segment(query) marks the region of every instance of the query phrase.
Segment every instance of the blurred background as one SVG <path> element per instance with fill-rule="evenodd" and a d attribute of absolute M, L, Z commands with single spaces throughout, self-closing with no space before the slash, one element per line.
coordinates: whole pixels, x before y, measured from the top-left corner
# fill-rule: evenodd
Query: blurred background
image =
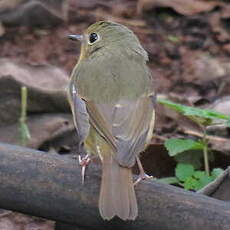
<path fill-rule="evenodd" d="M 80 34 L 91 24 L 99 20 L 111 20 L 125 25 L 134 31 L 149 54 L 149 66 L 152 71 L 159 97 L 166 98 L 178 103 L 203 108 L 209 108 L 230 115 L 230 4 L 228 0 L 137 0 L 0 0 L 0 142 L 19 144 L 53 153 L 65 154 L 76 153 L 74 147 L 76 138 L 69 107 L 66 97 L 66 88 L 71 71 L 76 63 L 80 49 L 80 44 L 67 39 L 67 34 Z M 173 176 L 177 162 L 186 160 L 201 162 L 202 155 L 198 152 L 196 158 L 182 156 L 178 159 L 170 157 L 163 144 L 166 139 L 172 137 L 197 139 L 202 136 L 202 130 L 198 127 L 179 115 L 161 105 L 157 105 L 157 121 L 151 145 L 142 158 L 147 172 L 157 177 L 164 177 Z M 0 230 L 50 230 L 55 228 L 53 222 L 8 211 L 0 210 Z M 209 143 L 212 154 L 211 168 L 215 167 L 226 168 L 230 161 L 230 132 L 229 127 L 211 129 L 212 136 Z M 28 93 L 22 94 L 22 87 L 26 87 Z M 199 162 L 199 168 L 204 169 L 203 164 Z M 23 113 L 23 107 L 27 114 Z"/>

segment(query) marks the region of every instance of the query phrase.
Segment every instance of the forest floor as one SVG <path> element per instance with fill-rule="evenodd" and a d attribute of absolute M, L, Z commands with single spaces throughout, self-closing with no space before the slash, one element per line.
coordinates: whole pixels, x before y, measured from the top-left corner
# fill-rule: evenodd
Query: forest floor
<path fill-rule="evenodd" d="M 204 108 L 211 108 L 223 113 L 230 115 L 230 5 L 229 1 L 183 0 L 125 0 L 121 1 L 85 0 L 58 1 L 57 6 L 41 0 L 41 7 L 25 7 L 28 1 L 17 1 L 11 5 L 7 3 L 0 5 L 0 57 L 13 62 L 34 66 L 51 65 L 59 68 L 64 72 L 67 80 L 77 60 L 81 45 L 67 39 L 67 34 L 79 34 L 92 23 L 99 20 L 109 20 L 118 22 L 127 26 L 135 32 L 143 46 L 149 54 L 149 62 L 158 95 L 182 104 Z M 173 176 L 176 161 L 168 156 L 167 152 L 163 145 L 164 140 L 171 137 L 185 137 L 193 139 L 199 139 L 200 131 L 183 121 L 173 112 L 166 109 L 161 105 L 157 105 L 156 124 L 152 144 L 143 156 L 143 159 L 147 172 L 158 177 Z M 50 230 L 54 228 L 52 222 L 5 211 L 0 212 L 0 230 Z M 220 167 L 224 169 L 230 164 L 230 143 L 223 143 L 216 139 L 209 145 L 216 156 L 210 167 Z M 230 128 L 223 130 L 214 130 L 215 137 L 230 138 Z M 60 153 L 75 151 L 69 144 L 61 141 Z M 44 139 L 38 149 L 51 150 L 47 146 Z M 36 85 L 36 76 L 32 83 Z M 42 12 L 36 14 L 38 9 Z"/>

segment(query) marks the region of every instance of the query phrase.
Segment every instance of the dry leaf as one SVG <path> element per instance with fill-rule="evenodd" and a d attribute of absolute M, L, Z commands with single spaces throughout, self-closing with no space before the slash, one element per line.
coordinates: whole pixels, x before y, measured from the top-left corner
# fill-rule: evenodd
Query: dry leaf
<path fill-rule="evenodd" d="M 194 15 L 202 12 L 206 12 L 211 10 L 218 6 L 223 5 L 219 2 L 215 1 L 192 0 L 139 0 L 138 3 L 137 8 L 137 12 L 140 13 L 150 10 L 154 8 L 171 8 L 177 12 L 178 13 L 183 15 L 188 16 Z"/>
<path fill-rule="evenodd" d="M 1 100 L 0 107 L 0 127 L 8 125 L 18 121 L 20 112 L 21 105 L 20 90 L 21 86 L 26 86 L 28 89 L 28 113 L 55 112 L 64 112 L 69 111 L 69 106 L 67 101 L 66 92 L 66 88 L 68 80 L 67 74 L 63 71 L 56 67 L 50 66 L 39 65 L 35 66 L 23 64 L 19 64 L 12 60 L 4 59 L 0 59 L 0 96 Z"/>
<path fill-rule="evenodd" d="M 230 116 L 230 96 L 226 96 L 226 97 L 221 98 L 217 100 L 207 108 L 212 109 L 216 111 Z"/>
<path fill-rule="evenodd" d="M 51 0 L 14 0 L 12 1 L 0 0 L 0 19 L 4 25 L 22 25 L 30 27 L 39 26 L 46 27 L 59 24 L 62 22 L 67 20 L 68 14 L 68 1 L 60 0 L 53 1 Z"/>

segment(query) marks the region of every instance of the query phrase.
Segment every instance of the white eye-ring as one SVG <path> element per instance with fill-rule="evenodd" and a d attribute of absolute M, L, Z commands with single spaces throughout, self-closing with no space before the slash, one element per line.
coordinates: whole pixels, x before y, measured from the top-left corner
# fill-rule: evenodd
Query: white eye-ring
<path fill-rule="evenodd" d="M 99 34 L 95 33 L 91 33 L 88 37 L 88 44 L 91 45 L 100 40 L 100 38 Z"/>

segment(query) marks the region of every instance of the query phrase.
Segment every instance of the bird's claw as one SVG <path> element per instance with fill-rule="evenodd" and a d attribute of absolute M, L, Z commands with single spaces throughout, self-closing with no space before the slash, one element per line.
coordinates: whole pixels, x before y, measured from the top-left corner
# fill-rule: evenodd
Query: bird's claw
<path fill-rule="evenodd" d="M 138 178 L 134 183 L 134 187 L 136 185 L 143 180 L 154 179 L 154 177 L 152 176 L 150 176 L 145 173 L 141 174 L 143 173 L 141 173 Z"/>
<path fill-rule="evenodd" d="M 91 160 L 89 154 L 88 154 L 82 158 L 80 155 L 78 156 L 79 164 L 82 168 L 81 174 L 82 176 L 82 184 L 84 184 L 85 172 L 87 166 L 90 162 Z"/>
<path fill-rule="evenodd" d="M 152 179 L 155 177 L 151 176 L 150 176 L 146 174 L 140 160 L 138 156 L 136 158 L 138 167 L 140 172 L 138 179 L 134 182 L 134 186 L 136 185 L 143 180 Z"/>

